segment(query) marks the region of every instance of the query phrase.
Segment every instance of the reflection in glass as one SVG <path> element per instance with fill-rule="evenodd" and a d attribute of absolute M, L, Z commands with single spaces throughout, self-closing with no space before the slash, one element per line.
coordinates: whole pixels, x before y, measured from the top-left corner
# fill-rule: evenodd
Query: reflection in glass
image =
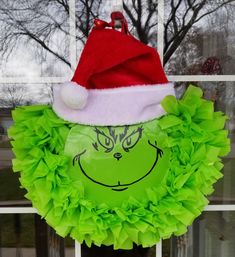
<path fill-rule="evenodd" d="M 19 174 L 13 173 L 12 168 L 12 162 L 13 154 L 11 148 L 10 141 L 7 135 L 7 130 L 12 123 L 11 113 L 11 109 L 0 109 L 0 190 L 0 206 L 12 206 L 15 204 L 19 204 L 19 200 L 23 200 L 24 198 L 25 190 L 21 189 L 19 181 Z M 25 201 L 20 201 L 21 205 Z"/>
<path fill-rule="evenodd" d="M 32 257 L 36 257 L 35 246 L 35 236 L 34 219 L 34 215 L 30 214 L 25 215 L 19 214 L 5 214 L 0 216 L 0 255 L 3 257 L 16 256 L 25 257 L 29 256 Z"/>
<path fill-rule="evenodd" d="M 31 204 L 24 197 L 26 191 L 20 188 L 19 178 L 19 174 L 12 171 L 12 160 L 14 156 L 11 149 L 10 141 L 7 135 L 7 130 L 13 122 L 11 116 L 11 112 L 14 107 L 20 105 L 41 104 L 45 104 L 50 103 L 52 98 L 51 94 L 52 90 L 50 84 L 7 84 L 0 84 L 0 189 L 0 206 L 27 205 Z"/>
<path fill-rule="evenodd" d="M 136 0 L 125 0 L 123 1 L 125 19 L 126 18 L 128 22 L 129 31 L 132 35 L 140 40 L 140 41 L 153 47 L 157 47 L 157 30 L 158 12 L 157 14 L 158 1 L 152 0 L 151 1 L 147 0 L 138 1 Z M 110 15 L 112 11 L 117 9 L 118 1 L 106 0 L 86 1 L 82 1 L 76 0 L 76 23 L 77 29 L 76 33 L 77 49 L 77 57 L 79 57 L 83 48 L 90 31 L 93 26 L 93 22 L 95 18 L 99 18 L 108 22 L 110 21 Z"/>
<path fill-rule="evenodd" d="M 165 249 L 164 257 L 230 257 L 234 256 L 235 248 L 235 232 L 234 234 L 235 226 L 235 212 L 204 212 L 194 223 L 189 229 L 188 233 L 182 236 L 178 237 L 173 237 L 171 240 L 171 248 L 166 245 Z M 165 241 L 163 241 L 163 245 L 165 245 Z"/>
<path fill-rule="evenodd" d="M 65 257 L 75 257 L 75 244 L 74 239 L 73 241 L 70 237 L 66 237 L 64 240 L 65 253 Z"/>
<path fill-rule="evenodd" d="M 0 256 L 3 257 L 15 257 L 13 256 L 20 257 L 75 257 L 74 245 L 74 241 L 68 238 L 64 239 L 58 236 L 45 222 L 38 215 L 34 214 L 5 214 L 0 216 Z"/>
<path fill-rule="evenodd" d="M 164 57 L 165 68 L 168 74 L 177 75 L 185 74 L 186 75 L 215 75 L 226 74 L 224 75 L 234 74 L 235 70 L 235 39 L 234 34 L 235 12 L 235 1 L 206 1 L 202 2 L 198 1 L 177 1 L 172 0 L 168 1 L 165 1 L 165 14 Z"/>
<path fill-rule="evenodd" d="M 40 104 L 50 104 L 52 101 L 52 84 L 47 83 L 41 84 L 36 84 L 28 83 L 20 84 L 16 83 L 18 84 L 0 84 L 0 104 L 1 112 L 4 112 L 3 108 L 14 108 L 17 106 L 31 105 Z"/>
<path fill-rule="evenodd" d="M 0 75 L 2 77 L 25 77 L 64 76 L 70 71 L 69 52 L 69 1 L 34 0 L 22 1 L 12 1 L 2 0 L 0 7 L 0 29 L 1 33 L 0 38 L 0 68 L 1 66 Z"/>
<path fill-rule="evenodd" d="M 133 250 L 113 250 L 113 248 L 112 246 L 108 247 L 104 246 L 98 247 L 94 245 L 93 244 L 90 248 L 88 247 L 84 244 L 83 243 L 81 248 L 82 252 L 82 257 L 100 257 L 98 256 L 107 257 L 154 257 L 156 256 L 156 248 L 155 246 L 151 248 L 142 248 L 144 247 L 134 245 Z"/>

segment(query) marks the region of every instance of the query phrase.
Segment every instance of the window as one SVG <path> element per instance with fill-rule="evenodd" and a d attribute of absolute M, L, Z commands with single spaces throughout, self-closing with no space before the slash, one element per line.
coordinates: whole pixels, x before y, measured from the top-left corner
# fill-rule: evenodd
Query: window
<path fill-rule="evenodd" d="M 13 157 L 6 132 L 11 123 L 11 111 L 15 106 L 35 104 L 50 104 L 52 100 L 52 85 L 70 80 L 92 25 L 94 18 L 109 19 L 109 14 L 112 10 L 114 1 L 94 0 L 23 0 L 17 1 L 2 0 L 0 10 L 0 166 L 0 256 L 48 256 L 85 257 L 88 252 L 90 257 L 101 251 L 100 255 L 111 257 L 113 253 L 111 249 L 94 248 L 90 250 L 69 239 L 62 240 L 42 221 L 36 216 L 36 211 L 24 197 L 25 191 L 19 188 L 18 175 L 13 173 L 11 169 L 11 158 Z M 231 257 L 234 251 L 235 203 L 234 175 L 235 153 L 234 147 L 235 137 L 235 40 L 234 32 L 235 28 L 235 0 L 212 1 L 154 0 L 124 0 L 124 11 L 128 20 L 130 32 L 143 42 L 157 48 L 169 80 L 174 82 L 177 95 L 180 97 L 190 82 L 203 88 L 206 98 L 213 100 L 217 109 L 225 112 L 230 117 L 226 125 L 232 142 L 232 151 L 224 160 L 224 178 L 215 185 L 215 190 L 210 199 L 210 204 L 205 211 L 193 224 L 184 236 L 164 240 L 151 249 L 138 248 L 128 252 L 119 252 L 120 256 L 127 256 L 188 257 Z M 46 248 L 39 249 L 40 241 Z"/>

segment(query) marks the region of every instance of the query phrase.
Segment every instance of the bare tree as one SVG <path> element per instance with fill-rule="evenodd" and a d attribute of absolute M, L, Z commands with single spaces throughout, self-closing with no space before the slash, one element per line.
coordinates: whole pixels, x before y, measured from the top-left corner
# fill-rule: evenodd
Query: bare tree
<path fill-rule="evenodd" d="M 202 0 L 165 0 L 165 7 L 169 10 L 168 15 L 165 21 L 164 42 L 164 64 L 166 64 L 185 38 L 194 25 L 202 19 L 207 16 L 214 13 L 223 7 L 228 7 L 229 4 L 235 3 L 235 0 L 214 1 Z M 135 29 L 140 40 L 144 43 L 149 43 L 156 47 L 156 37 L 157 29 L 156 31 L 157 19 L 157 0 L 147 0 L 143 1 L 139 0 L 126 0 L 124 3 L 124 9 L 132 25 Z"/>
<path fill-rule="evenodd" d="M 47 84 L 44 84 L 40 86 L 38 91 L 37 94 L 37 98 L 35 99 L 36 103 L 45 104 L 52 104 L 53 102 L 53 89 L 52 84 L 51 84 L 45 83 Z"/>
<path fill-rule="evenodd" d="M 13 49 L 17 48 L 21 44 L 33 43 L 39 58 L 42 59 L 49 53 L 50 54 L 70 67 L 68 45 L 68 43 L 66 45 L 66 39 L 68 42 L 69 29 L 69 0 L 24 0 L 20 1 L 8 0 L 2 0 L 0 6 L 0 25 L 1 29 L 0 40 L 0 51 L 7 57 L 11 54 Z M 81 0 L 77 2 L 76 11 L 77 40 L 81 40 L 83 44 L 84 44 L 91 28 L 91 21 L 98 16 L 99 7 L 102 0 Z"/>
<path fill-rule="evenodd" d="M 156 0 L 147 0 L 143 1 L 139 0 L 126 0 L 123 5 L 126 13 L 130 21 L 131 25 L 135 28 L 137 35 L 142 42 L 146 44 L 149 43 L 153 43 L 151 44 L 156 45 L 156 40 L 157 32 L 156 28 L 157 24 L 157 7 L 158 5 Z"/>
<path fill-rule="evenodd" d="M 164 39 L 165 44 L 164 51 L 164 64 L 166 64 L 184 39 L 187 34 L 194 25 L 202 19 L 207 16 L 214 13 L 224 6 L 230 4 L 235 3 L 235 0 L 213 1 L 203 0 L 197 1 L 199 0 L 168 0 L 168 2 L 170 9 L 169 15 L 167 19 L 165 24 Z"/>
<path fill-rule="evenodd" d="M 186 35 L 184 40 L 171 57 L 169 61 L 166 63 L 164 68 L 167 72 L 169 74 L 181 75 L 182 74 L 201 74 L 201 70 L 203 63 L 204 59 L 201 52 L 201 47 L 203 38 L 199 28 L 195 26 L 194 25 Z"/>
<path fill-rule="evenodd" d="M 43 56 L 45 53 L 49 53 L 58 59 L 70 66 L 70 62 L 66 59 L 68 54 L 63 48 L 60 52 L 55 49 L 54 43 L 52 39 L 58 32 L 62 39 L 67 34 L 69 25 L 67 19 L 67 14 L 66 5 L 62 5 L 68 1 L 66 0 L 61 1 L 59 0 L 46 0 L 42 1 L 38 0 L 33 1 L 27 0 L 20 1 L 6 0 L 2 0 L 0 7 L 0 19 L 1 29 L 0 42 L 2 53 L 7 55 L 11 54 L 12 50 L 18 46 L 20 42 L 23 44 L 32 43 L 42 50 L 39 55 Z"/>
<path fill-rule="evenodd" d="M 1 28 L 0 41 L 0 51 L 7 56 L 11 54 L 13 49 L 20 45 L 19 42 L 23 44 L 32 43 L 38 52 L 38 57 L 43 58 L 49 53 L 52 56 L 70 67 L 69 54 L 68 48 L 66 43 L 69 33 L 69 0 L 23 0 L 19 1 L 9 0 L 2 0 L 0 7 L 0 24 Z M 164 55 L 164 63 L 168 62 L 188 33 L 196 23 L 206 16 L 212 14 L 224 6 L 235 3 L 235 0 L 212 1 L 204 0 L 166 0 L 165 3 L 169 8 L 168 16 L 165 22 L 165 31 L 164 38 L 165 42 Z M 157 40 L 157 32 L 156 28 L 157 22 L 157 0 L 124 0 L 124 9 L 130 22 L 139 38 L 143 42 L 152 44 L 155 48 Z M 101 8 L 102 0 L 78 0 L 76 3 L 76 17 L 77 33 L 76 37 L 78 41 L 84 44 L 91 28 L 94 19 L 99 15 Z"/>
<path fill-rule="evenodd" d="M 100 9 L 102 2 L 102 0 L 81 0 L 76 2 L 76 16 L 77 40 L 81 41 L 84 45 L 89 34 L 90 29 L 92 28 L 94 19 L 98 17 L 99 15 Z"/>
<path fill-rule="evenodd" d="M 32 102 L 29 97 L 27 99 L 27 93 L 28 91 L 26 86 L 14 84 L 9 84 L 2 86 L 1 91 L 0 106 L 3 107 L 14 107 L 22 105 L 28 105 L 32 103 Z"/>

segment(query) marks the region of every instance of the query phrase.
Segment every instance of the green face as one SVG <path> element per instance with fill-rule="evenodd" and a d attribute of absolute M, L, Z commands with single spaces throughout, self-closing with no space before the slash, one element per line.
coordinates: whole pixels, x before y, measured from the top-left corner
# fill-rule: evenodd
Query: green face
<path fill-rule="evenodd" d="M 144 200 L 145 189 L 151 187 L 156 187 L 162 182 L 168 170 L 169 162 L 169 150 L 164 147 L 164 137 L 157 124 L 157 120 L 137 125 L 113 127 L 97 127 L 78 125 L 72 128 L 67 139 L 65 147 L 65 153 L 70 159 L 70 174 L 72 179 L 81 181 L 84 185 L 86 197 L 99 203 L 105 202 L 111 206 L 116 206 L 120 204 L 129 197 L 134 196 L 139 200 Z"/>

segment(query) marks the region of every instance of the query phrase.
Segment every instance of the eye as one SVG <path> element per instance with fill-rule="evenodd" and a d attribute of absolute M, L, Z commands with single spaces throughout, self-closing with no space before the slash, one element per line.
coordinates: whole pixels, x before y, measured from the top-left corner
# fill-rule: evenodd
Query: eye
<path fill-rule="evenodd" d="M 126 140 L 127 147 L 128 146 L 130 146 L 132 141 L 131 137 L 129 136 Z"/>
<path fill-rule="evenodd" d="M 110 146 L 111 140 L 110 138 L 106 137 L 105 138 L 105 144 L 107 147 Z"/>
<path fill-rule="evenodd" d="M 97 129 L 96 130 L 97 134 L 97 138 L 98 142 L 102 147 L 106 149 L 106 153 L 107 152 L 113 151 L 112 150 L 114 146 L 113 140 L 109 137 L 107 135 L 106 136 L 104 132 Z"/>
<path fill-rule="evenodd" d="M 135 130 L 128 136 L 123 140 L 122 145 L 123 149 L 127 152 L 137 144 L 140 139 L 142 135 L 142 128 L 137 128 L 139 129 Z"/>

